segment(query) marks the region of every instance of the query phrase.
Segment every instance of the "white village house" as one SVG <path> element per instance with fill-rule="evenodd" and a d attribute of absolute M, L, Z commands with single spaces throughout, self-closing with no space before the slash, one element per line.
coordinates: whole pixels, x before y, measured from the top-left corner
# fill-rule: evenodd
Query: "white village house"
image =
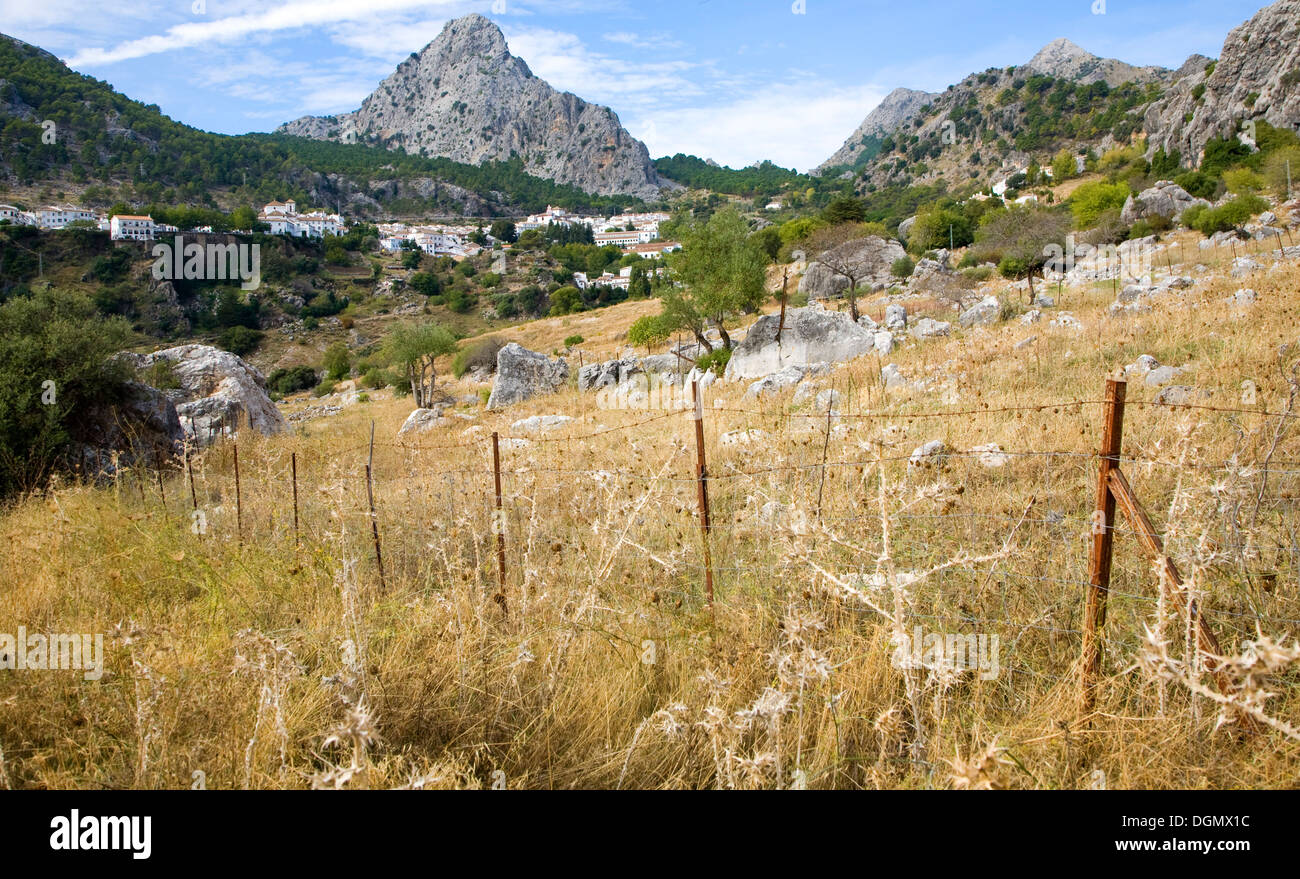
<path fill-rule="evenodd" d="M 131 240 L 148 241 L 154 239 L 157 229 L 156 225 L 151 216 L 115 215 L 110 218 L 110 236 L 112 240 Z"/>
<path fill-rule="evenodd" d="M 347 227 L 342 216 L 318 211 L 302 214 L 298 214 L 296 202 L 290 200 L 285 202 L 272 202 L 265 205 L 257 220 L 270 226 L 271 234 L 303 238 L 321 238 L 327 235 L 343 235 Z"/>
<path fill-rule="evenodd" d="M 613 245 L 623 248 L 649 243 L 657 236 L 657 229 L 646 228 L 629 232 L 625 231 L 601 232 L 594 235 L 595 244 L 599 246 Z"/>
<path fill-rule="evenodd" d="M 36 223 L 41 229 L 55 230 L 64 229 L 68 224 L 78 221 L 96 223 L 97 217 L 94 212 L 70 206 L 46 206 L 33 212 L 36 219 Z"/>

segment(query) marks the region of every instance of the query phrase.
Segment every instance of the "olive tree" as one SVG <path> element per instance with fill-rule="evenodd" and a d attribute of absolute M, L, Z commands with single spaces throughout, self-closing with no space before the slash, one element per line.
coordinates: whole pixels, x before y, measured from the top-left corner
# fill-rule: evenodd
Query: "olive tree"
<path fill-rule="evenodd" d="M 435 363 L 438 357 L 453 354 L 456 349 L 456 340 L 450 331 L 435 323 L 404 323 L 397 326 L 387 338 L 387 349 L 393 361 L 402 368 L 411 388 L 415 403 L 418 408 L 427 408 L 432 401 L 436 375 Z"/>

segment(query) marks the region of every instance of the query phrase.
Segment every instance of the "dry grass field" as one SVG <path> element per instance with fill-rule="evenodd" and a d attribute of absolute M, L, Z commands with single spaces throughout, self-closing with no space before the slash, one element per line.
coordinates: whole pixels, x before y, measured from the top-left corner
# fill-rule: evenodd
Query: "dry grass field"
<path fill-rule="evenodd" d="M 239 498 L 230 441 L 195 455 L 193 497 L 186 472 L 125 474 L 112 486 L 59 485 L 0 516 L 0 618 L 39 632 L 105 633 L 105 675 L 95 682 L 72 670 L 0 675 L 0 784 L 16 788 L 183 788 L 202 774 L 208 787 L 808 788 L 1222 788 L 1295 786 L 1300 759 L 1298 675 L 1300 431 L 1291 413 L 1300 348 L 1300 264 L 1260 255 L 1263 271 L 1229 279 L 1230 254 L 1198 252 L 1189 237 L 1186 254 L 1207 264 L 1192 288 L 1153 297 L 1149 313 L 1110 317 L 1111 285 L 1066 289 L 1036 325 L 1013 320 L 907 346 L 888 359 L 917 387 L 884 392 L 878 359 L 866 356 L 814 381 L 840 393 L 832 414 L 786 394 L 745 400 L 745 384 L 718 382 L 704 392 L 715 602 L 708 607 L 695 475 L 695 421 L 679 410 L 605 411 L 574 389 L 497 413 L 461 405 L 464 425 L 397 440 L 411 402 L 377 397 L 278 437 L 238 436 Z M 1235 706 L 1224 707 L 1180 613 L 1125 521 L 1119 521 L 1096 713 L 1079 720 L 1078 669 L 1106 376 L 1143 354 L 1187 370 L 1176 382 L 1205 390 L 1183 407 L 1152 404 L 1158 389 L 1129 381 L 1122 465 L 1232 663 Z M 546 321 L 500 334 L 547 353 L 578 332 L 590 356 L 614 353 L 619 332 L 651 305 L 635 302 L 604 313 Z M 997 676 L 898 655 L 896 647 L 915 632 L 999 636 Z M 498 585 L 491 432 L 501 432 L 506 586 Z M 364 472 L 374 419 L 374 492 L 384 577 L 376 564 Z M 554 431 L 526 433 L 511 424 L 533 414 L 568 414 L 576 420 Z M 911 467 L 912 451 L 933 439 L 947 445 L 947 457 Z M 1242 309 L 1223 301 L 1242 286 L 1256 290 L 1258 303 Z M 1082 329 L 1049 324 L 1060 310 L 1074 314 Z M 295 530 L 291 455 L 296 455 L 299 524 Z M 976 450 L 996 442 L 1003 459 Z"/>

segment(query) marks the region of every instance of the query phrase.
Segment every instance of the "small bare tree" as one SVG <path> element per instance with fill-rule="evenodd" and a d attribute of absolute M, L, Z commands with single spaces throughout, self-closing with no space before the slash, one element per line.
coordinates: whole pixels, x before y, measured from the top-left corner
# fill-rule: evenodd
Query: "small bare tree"
<path fill-rule="evenodd" d="M 850 308 L 851 317 L 856 322 L 859 318 L 857 299 L 859 285 L 865 281 L 889 270 L 890 266 L 885 264 L 886 241 L 878 236 L 862 237 L 860 227 L 856 224 L 847 224 L 822 230 L 813 237 L 814 248 L 821 251 L 816 261 L 835 276 L 844 278 L 850 283 L 845 292 Z"/>

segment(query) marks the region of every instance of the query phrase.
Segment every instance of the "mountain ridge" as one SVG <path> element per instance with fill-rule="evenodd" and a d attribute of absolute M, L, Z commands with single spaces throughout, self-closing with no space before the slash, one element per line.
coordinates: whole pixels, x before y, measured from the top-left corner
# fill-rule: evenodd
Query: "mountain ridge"
<path fill-rule="evenodd" d="M 613 110 L 556 89 L 532 73 L 525 61 L 510 53 L 504 34 L 496 24 L 481 15 L 471 14 L 449 21 L 435 39 L 405 60 L 354 111 L 334 116 L 303 117 L 281 125 L 276 132 L 323 140 L 358 141 L 425 156 L 437 156 L 471 164 L 521 157 L 528 172 L 602 195 L 618 194 L 655 199 L 662 188 L 674 186 L 658 176 L 645 145 L 625 131 Z"/>

